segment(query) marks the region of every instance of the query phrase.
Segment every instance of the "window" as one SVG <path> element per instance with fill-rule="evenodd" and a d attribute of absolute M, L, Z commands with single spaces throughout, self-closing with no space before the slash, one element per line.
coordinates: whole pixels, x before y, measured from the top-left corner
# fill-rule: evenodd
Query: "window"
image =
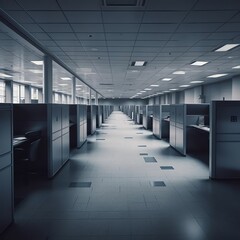
<path fill-rule="evenodd" d="M 36 101 L 38 100 L 38 89 L 33 87 L 31 89 L 31 100 Z"/>
<path fill-rule="evenodd" d="M 5 83 L 6 82 L 0 81 L 0 103 L 5 103 L 6 100 L 5 99 L 6 96 L 5 91 Z"/>

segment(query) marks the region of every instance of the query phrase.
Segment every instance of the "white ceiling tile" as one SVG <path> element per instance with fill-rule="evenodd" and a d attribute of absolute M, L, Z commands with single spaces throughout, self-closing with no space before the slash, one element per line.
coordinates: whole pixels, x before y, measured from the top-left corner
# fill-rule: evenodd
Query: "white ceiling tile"
<path fill-rule="evenodd" d="M 99 11 L 64 11 L 64 15 L 65 14 L 67 18 L 70 23 L 102 23 L 102 19 L 101 12 Z"/>
<path fill-rule="evenodd" d="M 72 32 L 72 30 L 69 24 L 40 24 L 40 25 L 44 30 L 46 32 L 53 32 L 51 33 L 58 32 Z"/>
<path fill-rule="evenodd" d="M 105 31 L 103 29 L 103 24 L 71 24 L 71 25 L 75 32 L 88 32 L 92 33 L 90 32 L 95 33 L 101 32 Z"/>
<path fill-rule="evenodd" d="M 149 41 L 154 40 L 169 40 L 171 36 L 171 34 L 169 33 L 139 33 L 137 36 L 137 40 L 151 40 Z"/>
<path fill-rule="evenodd" d="M 40 41 L 43 40 L 51 40 L 51 39 L 48 34 L 44 33 L 32 33 L 33 36 Z"/>
<path fill-rule="evenodd" d="M 161 47 L 154 47 L 148 46 L 150 47 L 134 47 L 134 52 L 154 52 L 155 53 L 160 51 L 161 49 Z"/>
<path fill-rule="evenodd" d="M 114 40 L 116 41 L 107 41 L 107 46 L 111 47 L 120 46 L 134 46 L 135 42 L 136 41 L 120 41 Z"/>
<path fill-rule="evenodd" d="M 149 0 L 147 7 L 148 10 L 189 10 L 193 7 L 196 2 L 196 0 L 180 0 L 182 1 L 176 0 L 160 0 L 162 1 L 156 0 Z"/>
<path fill-rule="evenodd" d="M 139 32 L 140 31 L 141 33 L 145 32 L 149 32 L 151 33 L 155 32 L 159 33 L 163 32 L 167 33 L 170 32 L 174 32 L 176 29 L 178 25 L 177 24 L 173 24 L 169 23 L 171 24 L 141 24 Z"/>
<path fill-rule="evenodd" d="M 190 24 L 181 24 L 178 29 L 177 32 L 184 32 L 188 33 L 189 32 L 206 33 L 210 32 L 210 33 L 215 31 L 222 25 L 219 23 L 206 23 L 200 24 L 202 23 L 197 23 L 193 24 L 189 23 Z"/>
<path fill-rule="evenodd" d="M 56 46 L 56 43 L 54 41 L 48 40 L 41 40 L 41 42 L 43 45 L 48 47 L 49 46 Z"/>
<path fill-rule="evenodd" d="M 22 10 L 21 6 L 14 0 L 1 0 L 0 3 L 0 8 L 2 8 L 4 10 Z"/>
<path fill-rule="evenodd" d="M 28 11 L 28 14 L 33 18 L 35 22 L 40 23 L 67 23 L 67 21 L 65 17 L 61 11 Z"/>
<path fill-rule="evenodd" d="M 218 29 L 219 32 L 239 32 L 240 34 L 240 22 L 238 23 L 228 23 L 224 24 L 221 28 Z"/>
<path fill-rule="evenodd" d="M 187 12 L 181 11 L 154 11 L 150 12 L 146 12 L 144 15 L 142 23 L 178 23 L 182 21 Z"/>
<path fill-rule="evenodd" d="M 194 7 L 195 10 L 230 10 L 240 9 L 240 4 L 239 0 L 220 0 L 222 1 L 216 0 L 210 0 L 212 1 L 206 0 L 200 0 L 202 1 L 198 1 L 196 5 Z"/>
<path fill-rule="evenodd" d="M 70 46 L 68 47 L 77 46 L 81 46 L 80 42 L 78 41 L 63 40 L 62 41 L 60 40 L 56 40 L 58 41 L 54 41 L 60 46 L 64 46 L 62 47 L 68 46 L 66 47 Z"/>
<path fill-rule="evenodd" d="M 183 41 L 168 41 L 165 46 L 168 47 L 188 47 L 193 46 L 196 42 L 195 40 L 191 41 L 187 41 L 181 40 Z"/>
<path fill-rule="evenodd" d="M 140 11 L 104 11 L 102 12 L 103 18 L 103 22 L 106 23 L 128 23 L 126 24 L 135 23 L 140 23 L 144 12 Z"/>
<path fill-rule="evenodd" d="M 114 40 L 119 40 L 117 41 L 124 40 L 124 41 L 131 40 L 135 40 L 137 35 L 136 33 L 106 33 L 106 37 L 107 41 Z"/>
<path fill-rule="evenodd" d="M 130 33 L 134 32 L 138 32 L 139 28 L 139 24 L 104 24 L 104 28 L 105 32 L 110 32 L 108 33 L 115 32 L 119 32 L 117 33 L 123 32 L 125 33 L 130 32 Z"/>
<path fill-rule="evenodd" d="M 69 40 L 76 41 L 78 40 L 75 34 L 73 33 L 49 33 L 49 36 L 53 39 L 57 41 L 60 40 Z"/>
<path fill-rule="evenodd" d="M 22 24 L 22 25 L 27 31 L 32 32 L 43 32 L 43 30 L 36 24 Z"/>
<path fill-rule="evenodd" d="M 101 40 L 105 40 L 105 34 L 103 33 L 94 33 L 89 32 L 85 33 L 76 33 L 77 36 L 79 40 L 92 41 Z"/>
<path fill-rule="evenodd" d="M 33 19 L 24 11 L 8 11 L 8 14 L 15 20 L 19 23 L 34 23 Z M 1 8 L 1 3 L 0 6 Z"/>
<path fill-rule="evenodd" d="M 71 51 L 84 51 L 84 49 L 80 46 L 76 46 L 78 45 L 74 46 L 70 45 L 71 46 L 61 46 L 62 49 L 64 49 L 62 50 L 66 52 Z"/>
<path fill-rule="evenodd" d="M 116 51 L 125 52 L 131 52 L 133 49 L 133 47 L 121 47 L 115 46 L 117 47 L 108 47 L 108 49 L 111 53 L 111 51 L 116 52 Z"/>
<path fill-rule="evenodd" d="M 59 5 L 58 7 L 57 1 L 53 0 L 43 0 L 39 1 L 25 0 L 17 0 L 22 7 L 26 10 L 60 10 Z"/>
<path fill-rule="evenodd" d="M 208 37 L 208 39 L 225 40 L 231 40 L 239 35 L 239 32 L 217 32 L 210 34 Z"/>
<path fill-rule="evenodd" d="M 236 15 L 236 11 L 191 11 L 184 20 L 184 22 L 189 23 L 204 23 L 219 22 L 223 22 L 228 21 L 235 13 Z"/>
<path fill-rule="evenodd" d="M 86 47 L 90 47 L 94 48 L 107 46 L 106 41 L 81 41 L 81 44 Z"/>
<path fill-rule="evenodd" d="M 168 42 L 164 41 L 156 41 L 152 40 L 154 41 L 136 41 L 135 43 L 135 47 L 149 47 L 147 46 L 155 47 L 159 47 L 163 46 Z"/>
<path fill-rule="evenodd" d="M 119 52 L 111 52 L 113 51 L 109 52 L 109 55 L 110 57 L 115 56 L 119 56 L 130 57 L 132 53 L 130 52 L 123 52 L 117 51 Z"/>
<path fill-rule="evenodd" d="M 188 41 L 192 42 L 202 40 L 206 38 L 208 35 L 209 37 L 209 33 L 175 33 L 174 35 L 173 33 L 171 40 L 173 40 Z"/>
<path fill-rule="evenodd" d="M 82 0 L 78 1 L 74 0 L 58 0 L 58 1 L 60 5 L 63 10 L 101 10 L 100 5 L 101 5 L 101 1 L 95 0 Z"/>

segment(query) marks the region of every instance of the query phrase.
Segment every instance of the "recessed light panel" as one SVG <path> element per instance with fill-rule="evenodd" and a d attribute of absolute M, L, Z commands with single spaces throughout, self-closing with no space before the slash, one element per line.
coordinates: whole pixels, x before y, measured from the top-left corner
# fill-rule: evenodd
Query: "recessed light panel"
<path fill-rule="evenodd" d="M 162 81 L 171 81 L 173 79 L 171 78 L 163 78 Z"/>
<path fill-rule="evenodd" d="M 183 88 L 191 86 L 189 85 L 182 85 L 180 86 L 179 87 Z"/>
<path fill-rule="evenodd" d="M 215 52 L 223 52 L 228 51 L 240 45 L 238 44 L 227 44 L 215 50 Z"/>
<path fill-rule="evenodd" d="M 33 64 L 38 65 L 43 65 L 43 61 L 31 61 Z"/>
<path fill-rule="evenodd" d="M 173 74 L 178 75 L 184 75 L 185 73 L 185 71 L 176 71 L 174 72 L 173 73 Z"/>
<path fill-rule="evenodd" d="M 147 62 L 145 61 L 135 61 L 131 63 L 131 66 L 138 66 L 136 67 L 146 66 Z"/>
<path fill-rule="evenodd" d="M 196 61 L 191 64 L 193 66 L 202 66 L 208 63 L 209 62 L 203 61 Z"/>
<path fill-rule="evenodd" d="M 8 78 L 12 78 L 13 76 L 7 74 L 1 73 L 0 72 L 0 77 Z"/>
<path fill-rule="evenodd" d="M 143 90 L 149 91 L 153 89 L 150 88 L 146 88 Z"/>
<path fill-rule="evenodd" d="M 171 91 L 177 91 L 179 89 L 168 89 Z"/>
<path fill-rule="evenodd" d="M 227 75 L 229 74 L 224 74 L 226 73 L 222 74 L 216 74 L 208 76 L 207 78 L 219 78 Z"/>
<path fill-rule="evenodd" d="M 65 81 L 71 80 L 71 78 L 69 77 L 62 77 L 61 79 Z"/>
<path fill-rule="evenodd" d="M 240 69 L 240 65 L 236 66 L 231 69 Z"/>
<path fill-rule="evenodd" d="M 153 87 L 159 87 L 159 85 L 155 84 L 153 84 L 149 86 Z"/>
<path fill-rule="evenodd" d="M 194 84 L 195 82 L 196 84 L 199 83 L 203 83 L 205 81 L 193 81 L 189 82 Z"/>

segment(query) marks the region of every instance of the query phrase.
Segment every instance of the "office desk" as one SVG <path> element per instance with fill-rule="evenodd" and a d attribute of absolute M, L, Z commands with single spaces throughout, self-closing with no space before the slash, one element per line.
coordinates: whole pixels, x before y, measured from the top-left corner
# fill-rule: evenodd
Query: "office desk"
<path fill-rule="evenodd" d="M 189 127 L 197 128 L 198 129 L 203 131 L 210 132 L 210 128 L 208 126 L 196 125 L 189 125 Z"/>
<path fill-rule="evenodd" d="M 23 136 L 16 136 L 14 137 L 13 138 L 13 147 L 17 147 L 28 142 L 30 140 Z"/>

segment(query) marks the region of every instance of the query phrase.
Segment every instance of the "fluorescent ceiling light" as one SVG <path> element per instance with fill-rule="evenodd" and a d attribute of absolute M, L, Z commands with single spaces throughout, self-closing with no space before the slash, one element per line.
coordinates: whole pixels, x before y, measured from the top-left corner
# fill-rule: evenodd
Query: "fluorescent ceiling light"
<path fill-rule="evenodd" d="M 191 86 L 189 85 L 180 85 L 179 87 L 183 88 Z"/>
<path fill-rule="evenodd" d="M 43 61 L 31 61 L 33 64 L 38 65 L 43 65 Z"/>
<path fill-rule="evenodd" d="M 147 91 L 142 90 L 144 91 L 140 91 L 140 92 L 145 93 Z"/>
<path fill-rule="evenodd" d="M 133 70 L 130 72 L 134 73 L 138 73 L 140 71 L 138 70 Z"/>
<path fill-rule="evenodd" d="M 173 79 L 171 78 L 163 78 L 162 81 L 171 81 Z"/>
<path fill-rule="evenodd" d="M 0 73 L 0 77 L 10 78 L 14 77 L 12 75 L 4 74 L 5 73 Z"/>
<path fill-rule="evenodd" d="M 179 89 L 168 89 L 171 91 L 177 91 Z"/>
<path fill-rule="evenodd" d="M 208 63 L 209 62 L 203 61 L 196 61 L 191 64 L 193 66 L 202 66 Z"/>
<path fill-rule="evenodd" d="M 173 73 L 173 74 L 178 75 L 184 75 L 185 73 L 185 71 L 176 71 L 174 72 Z"/>
<path fill-rule="evenodd" d="M 169 93 L 171 91 L 165 90 L 167 91 L 162 91 L 165 93 Z"/>
<path fill-rule="evenodd" d="M 222 74 L 216 74 L 208 76 L 207 78 L 219 78 L 227 75 L 229 74 L 224 74 L 226 73 Z"/>
<path fill-rule="evenodd" d="M 39 74 L 44 72 L 42 70 L 34 69 L 30 69 L 29 71 L 33 73 Z"/>
<path fill-rule="evenodd" d="M 231 69 L 240 69 L 240 65 L 236 66 Z"/>
<path fill-rule="evenodd" d="M 80 84 L 75 85 L 78 87 L 79 87 L 83 86 Z"/>
<path fill-rule="evenodd" d="M 62 84 L 57 84 L 60 86 L 67 86 L 69 84 L 60 83 Z"/>
<path fill-rule="evenodd" d="M 192 81 L 189 83 L 203 83 L 205 81 Z"/>
<path fill-rule="evenodd" d="M 137 95 L 141 95 L 143 93 L 137 93 Z"/>
<path fill-rule="evenodd" d="M 143 90 L 149 91 L 153 89 L 150 88 L 146 88 Z"/>
<path fill-rule="evenodd" d="M 61 77 L 62 80 L 73 80 L 69 77 Z"/>
<path fill-rule="evenodd" d="M 240 45 L 238 44 L 227 44 L 215 50 L 215 52 L 223 52 L 228 51 Z"/>
<path fill-rule="evenodd" d="M 142 66 L 146 66 L 147 62 L 145 61 L 133 61 L 131 64 L 131 66 L 135 66 L 139 67 Z"/>
<path fill-rule="evenodd" d="M 159 85 L 155 84 L 153 84 L 149 86 L 153 87 L 159 87 Z"/>

